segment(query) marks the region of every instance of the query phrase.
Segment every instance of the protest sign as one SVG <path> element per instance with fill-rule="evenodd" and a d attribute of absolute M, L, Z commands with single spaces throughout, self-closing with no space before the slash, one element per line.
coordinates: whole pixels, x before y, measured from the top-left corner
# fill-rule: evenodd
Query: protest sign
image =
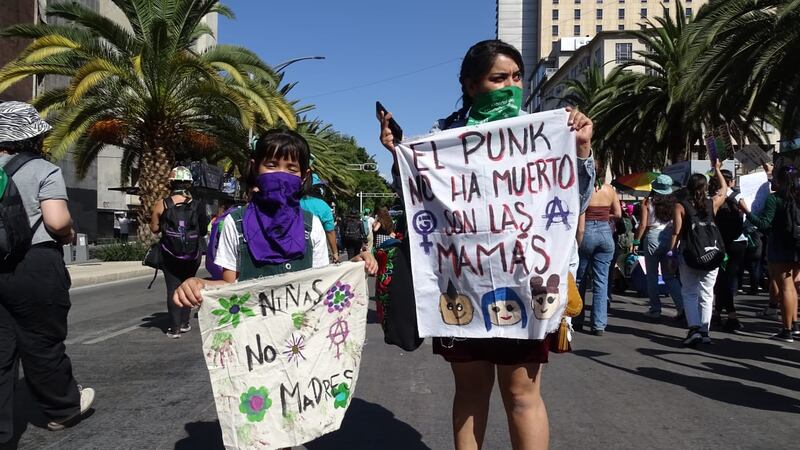
<path fill-rule="evenodd" d="M 354 393 L 365 335 L 368 298 L 363 263 L 345 263 L 242 282 L 203 291 L 204 301 L 198 313 L 205 358 L 209 372 L 224 443 L 228 449 L 256 448 L 279 448 L 299 445 L 338 429 Z"/>
<path fill-rule="evenodd" d="M 561 109 L 444 131 L 398 145 L 398 160 L 409 227 L 410 248 L 420 336 L 493 337 L 540 339 L 557 328 L 566 303 L 568 269 L 579 216 L 578 174 L 574 133 L 567 127 L 568 113 Z"/>
<path fill-rule="evenodd" d="M 770 192 L 767 175 L 764 171 L 740 176 L 738 185 L 742 196 L 753 213 L 758 214 L 763 207 Z"/>
<path fill-rule="evenodd" d="M 749 144 L 744 146 L 734 155 L 736 159 L 740 161 L 745 170 L 749 172 L 771 161 L 769 155 L 761 149 L 760 145 L 754 144 Z"/>

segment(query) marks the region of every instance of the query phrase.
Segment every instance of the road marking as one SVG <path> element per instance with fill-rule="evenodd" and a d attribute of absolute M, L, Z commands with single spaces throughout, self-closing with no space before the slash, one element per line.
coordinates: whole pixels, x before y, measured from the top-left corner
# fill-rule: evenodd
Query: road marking
<path fill-rule="evenodd" d="M 70 288 L 70 293 L 78 292 L 92 288 L 100 288 L 112 285 L 126 282 L 139 281 L 145 281 L 153 278 L 153 275 L 145 275 L 129 278 L 124 278 L 116 280 L 100 283 L 74 287 Z M 163 276 L 160 272 L 157 279 L 163 278 Z"/>
<path fill-rule="evenodd" d="M 68 339 L 65 341 L 65 345 L 77 344 L 85 340 L 97 337 L 105 334 L 111 332 L 113 332 L 119 328 L 120 324 L 100 330 L 89 333 L 84 334 L 74 338 Z M 123 326 L 127 325 L 132 328 L 139 327 L 144 323 L 143 319 L 135 319 L 122 324 Z"/>
<path fill-rule="evenodd" d="M 100 337 L 90 340 L 86 341 L 81 344 L 85 345 L 90 345 L 98 343 L 135 330 L 141 328 L 140 324 L 134 325 Z"/>

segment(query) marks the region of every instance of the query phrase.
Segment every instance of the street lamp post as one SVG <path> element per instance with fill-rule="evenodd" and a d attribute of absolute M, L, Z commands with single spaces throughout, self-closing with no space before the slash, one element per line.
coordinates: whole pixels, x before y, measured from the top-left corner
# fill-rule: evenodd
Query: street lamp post
<path fill-rule="evenodd" d="M 327 58 L 324 56 L 307 56 L 305 57 L 295 58 L 273 66 L 273 70 L 277 73 L 279 73 L 284 70 L 288 66 L 299 61 L 310 60 L 322 60 Z"/>

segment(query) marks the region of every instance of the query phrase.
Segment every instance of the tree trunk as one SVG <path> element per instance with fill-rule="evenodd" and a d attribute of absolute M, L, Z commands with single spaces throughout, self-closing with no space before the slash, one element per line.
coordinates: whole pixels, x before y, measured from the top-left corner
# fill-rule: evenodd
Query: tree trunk
<path fill-rule="evenodd" d="M 174 156 L 165 150 L 163 146 L 153 146 L 144 148 L 140 160 L 139 192 L 141 207 L 139 211 L 139 221 L 140 225 L 138 235 L 140 242 L 150 244 L 156 241 L 158 237 L 151 232 L 149 226 L 152 210 L 154 205 L 169 194 L 169 174 L 172 168 Z"/>

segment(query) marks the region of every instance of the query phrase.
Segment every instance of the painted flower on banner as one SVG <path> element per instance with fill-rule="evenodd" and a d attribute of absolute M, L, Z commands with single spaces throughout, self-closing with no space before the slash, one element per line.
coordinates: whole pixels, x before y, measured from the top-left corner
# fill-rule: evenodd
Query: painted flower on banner
<path fill-rule="evenodd" d="M 308 325 L 308 320 L 305 312 L 298 312 L 291 315 L 291 316 L 294 327 L 298 330 L 300 330 L 304 327 Z"/>
<path fill-rule="evenodd" d="M 223 325 L 230 323 L 236 328 L 242 320 L 242 316 L 253 317 L 256 315 L 252 309 L 242 306 L 250 299 L 250 293 L 240 296 L 234 295 L 229 299 L 221 298 L 218 300 L 222 309 L 216 309 L 211 311 L 211 313 L 221 317 L 217 325 Z"/>
<path fill-rule="evenodd" d="M 328 309 L 329 313 L 337 312 L 343 310 L 351 305 L 351 300 L 355 295 L 352 287 L 348 284 L 337 281 L 327 292 L 323 303 Z"/>
<path fill-rule="evenodd" d="M 332 389 L 332 395 L 334 399 L 334 408 L 347 408 L 347 403 L 350 397 L 350 390 L 349 386 L 345 383 L 341 383 Z"/>
<path fill-rule="evenodd" d="M 246 392 L 241 394 L 240 399 L 241 400 L 239 408 L 240 412 L 247 415 L 247 419 L 251 422 L 260 422 L 263 420 L 267 410 L 271 407 L 272 401 L 269 397 L 268 389 L 263 386 L 259 388 L 251 387 Z"/>

